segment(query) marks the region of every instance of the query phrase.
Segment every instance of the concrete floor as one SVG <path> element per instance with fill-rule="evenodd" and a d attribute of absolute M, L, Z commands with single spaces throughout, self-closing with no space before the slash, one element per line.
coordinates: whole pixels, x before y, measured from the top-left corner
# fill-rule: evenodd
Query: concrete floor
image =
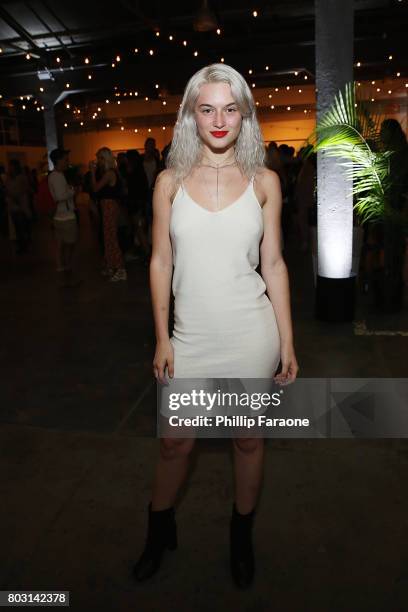
<path fill-rule="evenodd" d="M 89 226 L 86 209 L 81 210 L 81 245 L 78 261 L 83 283 L 78 289 L 57 289 L 49 229 L 37 223 L 32 254 L 14 259 L 4 238 L 0 243 L 2 267 L 1 294 L 1 349 L 2 398 L 0 415 L 1 535 L 0 589 L 69 590 L 74 611 L 161 611 L 316 612 L 404 611 L 408 609 L 408 446 L 404 440 L 268 440 L 263 487 L 254 533 L 257 556 L 257 580 L 252 590 L 241 594 L 231 583 L 228 564 L 228 524 L 233 496 L 230 441 L 198 440 L 193 456 L 191 474 L 178 503 L 179 549 L 166 555 L 160 574 L 144 585 L 134 583 L 130 571 L 145 542 L 146 512 L 157 445 L 155 434 L 155 387 L 150 373 L 154 342 L 148 286 L 148 269 L 135 262 L 129 265 L 129 283 L 108 284 L 98 273 L 97 247 Z M 302 377 L 407 377 L 407 336 L 354 336 L 353 325 L 328 325 L 313 320 L 312 275 L 310 260 L 292 248 L 288 251 L 297 351 Z M 406 313 L 382 320 L 360 296 L 357 317 L 379 328 L 408 328 Z"/>

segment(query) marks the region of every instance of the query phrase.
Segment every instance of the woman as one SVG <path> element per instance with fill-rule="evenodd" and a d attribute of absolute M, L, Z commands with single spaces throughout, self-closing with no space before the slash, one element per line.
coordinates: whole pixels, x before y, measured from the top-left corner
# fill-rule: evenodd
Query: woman
<path fill-rule="evenodd" d="M 116 281 L 127 280 L 127 274 L 124 267 L 123 258 L 118 242 L 119 201 L 121 193 L 120 183 L 115 160 L 111 151 L 108 147 L 103 147 L 97 151 L 97 164 L 101 171 L 101 177 L 98 181 L 96 177 L 96 166 L 95 162 L 90 162 L 92 189 L 96 193 L 101 204 L 103 219 L 104 241 L 106 268 L 103 273 L 109 276 L 111 281 Z"/>
<path fill-rule="evenodd" d="M 164 384 L 166 369 L 170 377 L 181 378 L 272 378 L 281 359 L 282 371 L 274 379 L 281 384 L 295 380 L 298 369 L 293 344 L 287 269 L 281 255 L 280 242 L 281 193 L 278 175 L 263 166 L 265 152 L 252 95 L 243 77 L 231 67 L 223 64 L 213 64 L 198 71 L 188 82 L 179 112 L 166 170 L 157 177 L 153 201 L 153 237 L 150 278 L 157 344 L 153 364 L 155 379 Z M 157 571 L 165 548 L 175 549 L 177 543 L 173 504 L 186 474 L 193 439 L 160 438 L 160 449 L 148 519 L 148 534 L 145 548 L 134 569 L 136 578 L 143 581 Z M 236 494 L 230 524 L 231 568 L 235 583 L 241 587 L 248 587 L 255 576 L 251 532 L 263 464 L 263 440 L 259 438 L 233 438 Z M 174 264 L 173 283 L 175 324 L 172 338 L 168 334 L 169 297 Z M 255 270 L 259 262 L 259 244 L 263 234 L 260 248 L 262 278 Z"/>

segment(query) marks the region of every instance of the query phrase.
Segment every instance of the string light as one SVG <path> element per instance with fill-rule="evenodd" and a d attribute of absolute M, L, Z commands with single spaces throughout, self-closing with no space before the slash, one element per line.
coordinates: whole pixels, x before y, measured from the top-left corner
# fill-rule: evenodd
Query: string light
<path fill-rule="evenodd" d="M 398 77 L 400 77 L 400 72 L 397 72 L 396 75 Z"/>
<path fill-rule="evenodd" d="M 290 90 L 290 86 L 286 86 L 286 90 Z"/>
<path fill-rule="evenodd" d="M 187 41 L 185 40 L 183 40 L 183 45 L 186 46 L 187 46 Z"/>
<path fill-rule="evenodd" d="M 70 83 L 66 83 L 66 88 L 70 88 Z"/>
<path fill-rule="evenodd" d="M 268 98 L 272 98 L 272 94 L 270 94 L 269 93 Z"/>
<path fill-rule="evenodd" d="M 276 108 L 274 107 L 276 106 L 272 105 L 270 107 L 272 110 Z"/>
<path fill-rule="evenodd" d="M 108 123 L 106 123 L 106 127 L 109 128 L 110 126 L 110 124 Z"/>
<path fill-rule="evenodd" d="M 119 101 L 118 99 L 117 104 L 120 105 L 121 103 L 120 99 Z"/>
<path fill-rule="evenodd" d="M 171 35 L 169 35 L 169 40 L 172 41 L 173 41 L 173 36 Z"/>
<path fill-rule="evenodd" d="M 388 90 L 388 94 L 391 94 L 392 92 L 392 90 Z"/>
<path fill-rule="evenodd" d="M 145 101 L 148 101 L 149 99 L 149 98 L 147 95 L 145 98 Z"/>
<path fill-rule="evenodd" d="M 162 126 L 162 130 L 166 130 L 166 127 L 164 126 Z"/>
<path fill-rule="evenodd" d="M 255 86 L 255 83 L 252 83 L 252 88 L 255 88 L 256 84 Z"/>
<path fill-rule="evenodd" d="M 39 88 L 40 92 L 44 92 L 44 88 L 42 87 Z"/>
<path fill-rule="evenodd" d="M 198 52 L 196 51 L 195 50 L 193 54 L 196 58 L 198 56 Z"/>
<path fill-rule="evenodd" d="M 124 129 L 124 126 L 121 126 L 121 131 L 124 131 L 125 127 Z"/>
<path fill-rule="evenodd" d="M 376 91 L 379 92 L 382 90 L 379 88 L 377 88 Z"/>
<path fill-rule="evenodd" d="M 101 107 L 99 107 L 97 108 L 98 112 L 101 112 Z"/>
<path fill-rule="evenodd" d="M 134 93 L 135 96 L 138 96 L 138 92 L 136 90 Z"/>
<path fill-rule="evenodd" d="M 221 30 L 219 27 L 216 31 L 217 35 L 220 35 L 221 34 Z"/>
<path fill-rule="evenodd" d="M 164 106 L 168 103 L 164 100 L 162 102 L 163 107 Z"/>
<path fill-rule="evenodd" d="M 361 62 L 357 62 L 356 66 L 359 67 L 361 67 Z"/>
<path fill-rule="evenodd" d="M 301 93 L 302 93 L 302 89 L 299 89 L 298 92 Z"/>
<path fill-rule="evenodd" d="M 159 84 L 155 84 L 155 88 L 158 89 L 159 88 Z"/>
<path fill-rule="evenodd" d="M 24 105 L 22 105 L 22 109 L 25 110 L 26 108 L 26 106 Z"/>
<path fill-rule="evenodd" d="M 91 80 L 92 79 L 92 75 L 90 73 L 88 76 L 88 80 Z"/>
<path fill-rule="evenodd" d="M 150 48 L 149 53 L 152 57 L 154 53 L 154 51 L 155 50 L 151 49 Z"/>
<path fill-rule="evenodd" d="M 148 132 L 150 133 L 151 132 L 151 128 L 148 128 Z"/>
<path fill-rule="evenodd" d="M 248 72 L 250 74 L 252 74 L 253 70 L 252 72 L 252 69 L 249 69 Z"/>
<path fill-rule="evenodd" d="M 67 110 L 68 109 L 70 109 L 70 105 L 68 102 L 66 105 Z"/>
<path fill-rule="evenodd" d="M 105 102 L 107 104 L 111 103 L 110 102 L 109 99 L 106 99 Z"/>
<path fill-rule="evenodd" d="M 220 63 L 224 63 L 224 57 L 221 57 L 220 61 L 222 62 Z"/>
<path fill-rule="evenodd" d="M 138 53 L 139 51 L 138 47 L 137 49 L 136 47 L 134 50 L 134 53 Z"/>
<path fill-rule="evenodd" d="M 90 62 L 89 58 L 87 56 L 84 61 L 86 63 L 84 64 L 89 64 Z"/>
<path fill-rule="evenodd" d="M 280 91 L 279 90 L 276 86 L 275 91 L 276 92 Z"/>
<path fill-rule="evenodd" d="M 294 73 L 295 76 L 298 76 L 298 72 L 296 70 Z"/>
<path fill-rule="evenodd" d="M 392 60 L 393 58 L 392 54 L 391 56 L 390 54 L 388 57 L 388 60 Z"/>
<path fill-rule="evenodd" d="M 159 37 L 160 36 L 160 32 L 158 31 L 155 32 L 156 37 Z"/>
<path fill-rule="evenodd" d="M 374 85 L 375 85 L 375 81 L 371 81 L 371 84 Z"/>
<path fill-rule="evenodd" d="M 265 70 L 268 71 L 269 70 L 269 66 L 267 66 L 269 65 L 265 66 Z"/>
<path fill-rule="evenodd" d="M 82 127 L 84 125 L 83 121 L 81 121 L 80 124 Z"/>
<path fill-rule="evenodd" d="M 120 62 L 121 60 L 120 56 L 118 54 L 116 57 L 116 62 Z"/>
<path fill-rule="evenodd" d="M 57 63 L 61 63 L 59 62 L 61 61 L 59 57 L 57 57 L 56 60 Z"/>
<path fill-rule="evenodd" d="M 289 106 L 287 106 L 287 110 L 290 111 L 291 109 L 291 107 Z"/>
<path fill-rule="evenodd" d="M 258 13 L 255 9 L 252 13 L 253 17 L 255 17 L 255 19 L 258 15 Z"/>
<path fill-rule="evenodd" d="M 114 68 L 115 68 L 116 64 L 113 62 L 112 61 L 111 67 Z"/>
<path fill-rule="evenodd" d="M 308 76 L 306 74 L 304 77 L 304 80 L 308 80 Z"/>
<path fill-rule="evenodd" d="M 137 127 L 136 129 L 135 127 L 134 132 L 137 133 L 138 131 Z"/>
<path fill-rule="evenodd" d="M 68 124 L 66 123 L 64 123 L 64 127 L 67 128 L 68 126 Z"/>
<path fill-rule="evenodd" d="M 27 53 L 25 57 L 26 57 L 27 60 L 30 60 L 31 58 L 31 57 L 30 53 Z"/>

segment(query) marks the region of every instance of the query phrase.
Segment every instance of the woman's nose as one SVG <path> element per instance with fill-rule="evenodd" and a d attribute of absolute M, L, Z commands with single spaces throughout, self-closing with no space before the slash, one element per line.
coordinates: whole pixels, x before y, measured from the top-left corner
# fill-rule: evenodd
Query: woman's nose
<path fill-rule="evenodd" d="M 225 124 L 224 116 L 222 112 L 223 111 L 218 111 L 215 116 L 214 121 L 214 127 L 218 128 L 222 128 Z"/>

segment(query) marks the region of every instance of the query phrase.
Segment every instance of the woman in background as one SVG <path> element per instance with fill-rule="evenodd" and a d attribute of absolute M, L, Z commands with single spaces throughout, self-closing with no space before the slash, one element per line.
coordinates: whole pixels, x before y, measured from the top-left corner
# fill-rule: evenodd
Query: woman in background
<path fill-rule="evenodd" d="M 90 162 L 92 189 L 96 193 L 101 205 L 103 220 L 105 259 L 106 266 L 102 273 L 110 277 L 110 280 L 114 282 L 123 280 L 127 280 L 127 275 L 118 241 L 119 202 L 121 193 L 120 182 L 115 160 L 111 150 L 107 147 L 103 147 L 96 152 L 97 162 Z M 96 169 L 97 165 L 101 172 L 101 177 L 98 181 L 96 175 Z"/>

